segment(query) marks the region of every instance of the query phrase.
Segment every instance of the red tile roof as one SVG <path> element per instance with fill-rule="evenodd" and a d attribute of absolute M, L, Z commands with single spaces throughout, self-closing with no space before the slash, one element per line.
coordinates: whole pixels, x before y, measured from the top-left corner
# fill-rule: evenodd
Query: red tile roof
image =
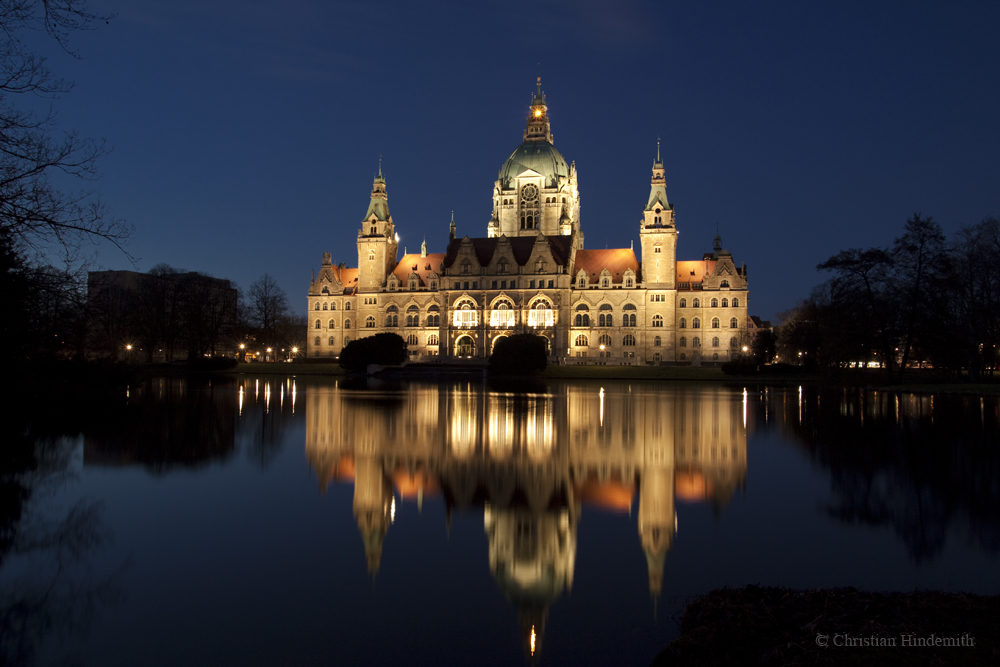
<path fill-rule="evenodd" d="M 424 258 L 418 253 L 414 254 L 407 254 L 402 257 L 392 272 L 405 287 L 411 274 L 416 274 L 419 279 L 419 286 L 428 286 L 428 277 L 432 272 L 441 274 L 441 266 L 445 258 L 445 253 L 430 253 Z"/>
<path fill-rule="evenodd" d="M 339 279 L 343 286 L 345 295 L 350 295 L 355 293 L 358 285 L 358 268 L 349 268 L 336 266 L 334 268 L 335 272 L 339 273 Z"/>
<path fill-rule="evenodd" d="M 639 270 L 639 263 L 632 249 L 617 248 L 615 249 L 591 250 L 581 249 L 576 252 L 575 265 L 572 269 L 571 274 L 574 280 L 581 269 L 587 273 L 589 282 L 596 284 L 603 269 L 607 268 L 612 275 L 612 283 L 622 283 L 625 271 L 630 268 L 636 275 L 636 281 L 640 281 Z"/>
<path fill-rule="evenodd" d="M 701 283 L 706 276 L 710 276 L 713 273 L 717 260 L 697 260 L 693 261 L 676 261 L 677 283 Z"/>

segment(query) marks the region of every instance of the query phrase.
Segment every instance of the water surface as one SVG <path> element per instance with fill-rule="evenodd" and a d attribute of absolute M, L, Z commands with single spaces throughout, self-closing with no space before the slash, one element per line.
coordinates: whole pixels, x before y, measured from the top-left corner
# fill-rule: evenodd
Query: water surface
<path fill-rule="evenodd" d="M 718 587 L 754 584 L 804 587 L 854 586 L 878 590 L 936 589 L 1000 593 L 1000 460 L 998 399 L 923 397 L 876 392 L 683 384 L 566 382 L 498 388 L 480 383 L 388 384 L 291 377 L 200 381 L 161 379 L 136 387 L 101 414 L 52 430 L 35 420 L 26 430 L 36 455 L 14 478 L 27 495 L 5 518 L 0 569 L 5 655 L 32 664 L 168 665 L 491 664 L 645 664 L 676 635 L 679 615 L 690 598 Z"/>

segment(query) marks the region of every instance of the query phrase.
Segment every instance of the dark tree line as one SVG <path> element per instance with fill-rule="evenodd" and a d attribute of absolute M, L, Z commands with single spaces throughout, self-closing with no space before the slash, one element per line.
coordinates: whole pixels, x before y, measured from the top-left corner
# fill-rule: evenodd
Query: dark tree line
<path fill-rule="evenodd" d="M 960 231 L 949 244 L 938 223 L 914 214 L 890 248 L 846 249 L 816 267 L 833 275 L 796 308 L 783 315 L 779 335 L 779 354 L 783 360 L 825 367 L 875 363 L 889 374 L 920 364 L 956 372 L 966 370 L 973 379 L 998 365 L 997 344 L 1000 331 L 1000 223 L 993 217 Z"/>

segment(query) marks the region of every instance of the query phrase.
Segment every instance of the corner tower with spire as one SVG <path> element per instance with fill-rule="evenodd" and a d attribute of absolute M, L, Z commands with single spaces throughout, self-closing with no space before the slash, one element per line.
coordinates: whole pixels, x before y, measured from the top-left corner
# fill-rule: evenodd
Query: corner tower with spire
<path fill-rule="evenodd" d="M 673 207 L 667 200 L 664 166 L 660 154 L 660 143 L 658 139 L 656 160 L 653 164 L 650 192 L 640 225 L 640 238 L 642 249 L 642 270 L 644 283 L 647 289 L 661 289 L 667 290 L 675 288 L 675 273 L 677 234 Z"/>
<path fill-rule="evenodd" d="M 374 178 L 369 207 L 359 229 L 357 245 L 359 274 L 358 285 L 360 292 L 380 292 L 386 282 L 386 278 L 395 266 L 397 257 L 398 243 L 392 219 L 387 203 L 386 182 L 382 173 L 380 160 L 378 175 Z"/>

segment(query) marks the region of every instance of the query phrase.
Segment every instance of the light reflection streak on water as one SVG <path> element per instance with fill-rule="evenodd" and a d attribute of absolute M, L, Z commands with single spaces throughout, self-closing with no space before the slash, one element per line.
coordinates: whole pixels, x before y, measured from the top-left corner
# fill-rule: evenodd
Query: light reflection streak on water
<path fill-rule="evenodd" d="M 281 386 L 280 384 L 279 397 L 279 410 L 283 409 L 283 405 L 284 393 L 285 386 L 283 383 Z"/>
<path fill-rule="evenodd" d="M 747 411 L 748 393 L 746 388 L 744 388 L 743 393 L 743 415 L 742 413 L 743 421 L 743 426 L 745 431 L 747 424 Z"/>
<path fill-rule="evenodd" d="M 292 414 L 295 415 L 295 406 L 297 393 L 296 390 L 296 384 L 293 380 L 291 389 L 292 401 Z"/>
<path fill-rule="evenodd" d="M 244 387 L 241 385 L 239 388 L 239 401 L 238 399 L 239 411 L 238 416 L 242 417 L 242 411 L 244 396 Z"/>
<path fill-rule="evenodd" d="M 255 403 L 258 398 L 259 396 L 259 379 L 255 379 Z"/>
<path fill-rule="evenodd" d="M 603 387 L 601 387 L 599 392 L 600 400 L 600 425 L 603 426 L 604 422 L 604 398 L 605 392 Z"/>
<path fill-rule="evenodd" d="M 803 389 L 801 385 L 798 388 L 798 423 L 801 425 L 803 417 L 803 404 L 802 406 Z"/>
<path fill-rule="evenodd" d="M 267 414 L 269 410 L 269 404 L 271 393 L 270 382 L 265 383 L 265 414 Z"/>

